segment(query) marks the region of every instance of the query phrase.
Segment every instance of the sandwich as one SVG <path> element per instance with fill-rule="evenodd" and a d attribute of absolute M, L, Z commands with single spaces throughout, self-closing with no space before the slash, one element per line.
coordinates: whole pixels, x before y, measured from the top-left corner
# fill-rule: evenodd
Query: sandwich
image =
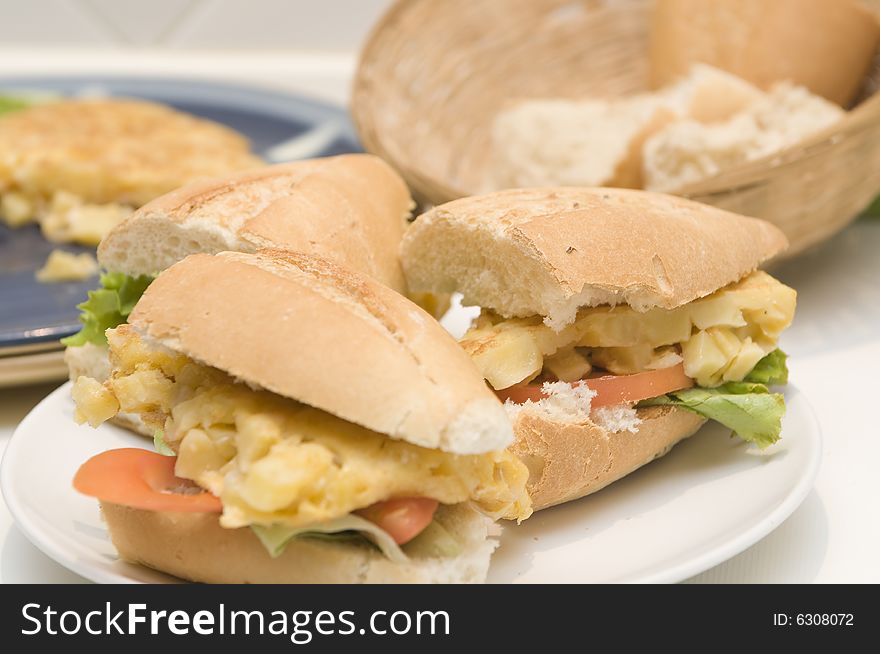
<path fill-rule="evenodd" d="M 107 451 L 83 464 L 73 482 L 78 491 L 98 498 L 111 537 L 121 557 L 188 580 L 219 583 L 354 582 L 476 582 L 484 580 L 497 533 L 493 518 L 525 519 L 532 512 L 525 487 L 528 470 L 507 448 L 514 436 L 504 408 L 454 339 L 420 307 L 375 281 L 314 256 L 277 251 L 192 255 L 161 273 L 142 296 L 125 323 L 107 332 L 112 372 L 106 381 L 80 376 L 73 388 L 77 420 L 97 426 L 121 410 L 135 415 L 158 432 L 161 453 L 128 449 Z"/>
<path fill-rule="evenodd" d="M 67 347 L 65 354 L 72 382 L 82 375 L 104 380 L 109 373 L 105 330 L 121 325 L 155 275 L 190 254 L 229 251 L 254 252 L 260 248 L 271 247 L 313 253 L 370 276 L 401 293 L 407 292 L 397 250 L 413 204 L 403 180 L 376 156 L 355 154 L 275 165 L 189 185 L 147 203 L 108 234 L 98 247 L 98 261 L 106 273 L 101 276 L 101 288 L 89 293 L 88 300 L 80 305 L 82 328 L 78 333 L 62 341 Z M 117 423 L 149 436 L 149 431 L 136 417 L 122 413 L 115 417 Z"/>
<path fill-rule="evenodd" d="M 156 103 L 132 99 L 106 98 L 102 99 L 74 99 L 40 103 L 3 114 L 0 123 L 0 218 L 13 227 L 36 221 L 48 240 L 96 245 L 106 233 L 138 207 L 186 183 L 264 165 L 252 152 L 247 138 L 227 127 Z"/>
<path fill-rule="evenodd" d="M 707 419 L 716 420 L 745 440 L 765 448 L 779 439 L 785 399 L 767 387 L 787 381 L 786 357 L 776 345 L 780 334 L 792 321 L 797 294 L 757 267 L 785 249 L 787 239 L 771 224 L 671 196 L 624 189 L 551 188 L 511 190 L 459 200 L 435 207 L 417 219 L 402 240 L 402 261 L 410 288 L 421 291 L 462 293 L 464 304 L 480 306 L 482 312 L 460 342 L 509 411 L 517 439 L 512 449 L 531 470 L 528 485 L 535 510 L 578 498 L 598 490 L 669 451 L 676 443 L 695 433 Z"/>

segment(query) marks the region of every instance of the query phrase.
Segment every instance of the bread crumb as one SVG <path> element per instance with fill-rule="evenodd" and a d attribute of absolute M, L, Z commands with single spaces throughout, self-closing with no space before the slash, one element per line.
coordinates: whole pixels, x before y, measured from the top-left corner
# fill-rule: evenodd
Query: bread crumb
<path fill-rule="evenodd" d="M 596 392 L 588 387 L 584 381 L 569 383 L 559 381 L 543 383 L 542 390 L 547 397 L 537 401 L 527 400 L 519 405 L 508 399 L 504 406 L 512 423 L 523 410 L 540 413 L 548 419 L 557 422 L 575 424 L 591 422 L 611 433 L 626 431 L 636 434 L 641 423 L 633 406 L 623 404 L 607 407 L 591 408 L 592 399 L 596 396 Z"/>
<path fill-rule="evenodd" d="M 542 391 L 548 396 L 536 402 L 529 400 L 521 404 L 514 403 L 508 399 L 504 405 L 510 418 L 513 422 L 522 410 L 526 410 L 539 412 L 545 414 L 551 420 L 568 423 L 583 423 L 590 419 L 591 402 L 596 393 L 583 382 L 569 383 L 558 381 L 556 382 L 545 382 L 542 386 Z"/>
<path fill-rule="evenodd" d="M 591 420 L 600 427 L 612 433 L 616 433 L 627 431 L 634 434 L 639 432 L 639 426 L 642 421 L 638 417 L 636 410 L 631 406 L 624 404 L 614 406 L 600 407 L 594 410 L 591 415 Z"/>

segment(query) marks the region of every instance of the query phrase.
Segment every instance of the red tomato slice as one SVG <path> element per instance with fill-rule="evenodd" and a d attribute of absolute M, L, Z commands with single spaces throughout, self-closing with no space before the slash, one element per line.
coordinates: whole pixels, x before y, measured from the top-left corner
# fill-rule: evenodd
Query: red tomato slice
<path fill-rule="evenodd" d="M 174 470 L 176 458 L 137 448 L 125 448 L 106 451 L 91 458 L 78 469 L 73 481 L 74 488 L 81 493 L 112 503 L 139 509 L 157 511 L 219 513 L 223 509 L 219 498 L 196 486 L 192 482 L 176 477 Z"/>
<path fill-rule="evenodd" d="M 374 523 L 385 531 L 400 545 L 408 542 L 424 530 L 431 523 L 439 501 L 427 498 L 399 498 L 377 503 L 355 512 L 362 517 Z"/>
<path fill-rule="evenodd" d="M 93 457 L 80 467 L 74 478 L 73 487 L 83 494 L 116 504 L 152 511 L 219 513 L 222 509 L 220 499 L 189 482 L 174 475 L 175 458 L 136 448 L 126 448 L 107 451 Z M 405 544 L 423 531 L 431 523 L 439 501 L 426 498 L 400 498 L 378 503 L 355 512 L 385 530 L 399 544 Z"/>
<path fill-rule="evenodd" d="M 695 382 L 685 374 L 682 363 L 668 368 L 646 371 L 629 375 L 609 375 L 582 380 L 588 387 L 596 392 L 596 396 L 592 399 L 591 408 L 621 404 L 632 404 L 642 400 L 660 396 L 675 391 L 692 387 Z M 542 390 L 542 384 L 520 384 L 495 392 L 502 401 L 509 399 L 514 403 L 521 404 L 527 400 L 538 401 L 546 397 Z"/>

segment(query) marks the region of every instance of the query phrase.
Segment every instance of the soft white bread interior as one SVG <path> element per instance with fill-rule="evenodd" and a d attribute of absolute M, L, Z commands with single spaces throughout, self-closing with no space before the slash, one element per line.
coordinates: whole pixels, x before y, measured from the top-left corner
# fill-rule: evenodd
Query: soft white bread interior
<path fill-rule="evenodd" d="M 436 207 L 419 217 L 406 233 L 402 245 L 402 260 L 410 289 L 428 292 L 462 292 L 465 303 L 492 309 L 505 317 L 543 316 L 547 325 L 558 330 L 573 322 L 579 306 L 627 304 L 641 312 L 653 307 L 675 308 L 714 291 L 745 276 L 788 246 L 784 235 L 771 224 L 676 197 L 625 189 L 546 188 L 510 190 L 458 200 Z"/>
<path fill-rule="evenodd" d="M 149 287 L 129 317 L 129 322 L 145 337 L 227 373 L 244 382 L 308 404 L 369 429 L 421 446 L 462 454 L 474 454 L 503 449 L 512 442 L 513 432 L 501 403 L 489 389 L 467 354 L 433 318 L 407 299 L 375 281 L 314 256 L 266 250 L 259 255 L 226 252 L 218 255 L 193 255 L 163 272 Z"/>
<path fill-rule="evenodd" d="M 622 186 L 628 183 L 628 172 L 639 167 L 631 165 L 630 158 L 639 153 L 639 148 L 630 146 L 674 117 L 649 96 L 640 96 L 623 101 L 611 101 L 603 99 L 568 100 L 562 99 L 531 100 L 519 103 L 498 115 L 492 126 L 493 158 L 493 178 L 487 185 L 487 189 L 560 184 L 609 185 Z"/>
<path fill-rule="evenodd" d="M 292 540 L 279 557 L 272 559 L 250 528 L 222 529 L 215 514 L 152 512 L 102 502 L 101 507 L 113 542 L 121 558 L 191 581 L 209 583 L 480 583 L 485 581 L 492 552 L 497 546 L 497 527 L 487 518 L 466 504 L 439 507 L 435 518 L 460 545 L 461 554 L 445 557 L 411 555 L 408 563 L 394 563 L 369 546 L 304 538 Z"/>
<path fill-rule="evenodd" d="M 150 202 L 110 232 L 99 247 L 98 258 L 103 268 L 132 275 L 155 274 L 191 254 L 230 251 L 253 252 L 260 248 L 269 247 L 314 253 L 368 275 L 401 292 L 406 292 L 396 252 L 413 204 L 405 183 L 385 162 L 369 154 L 354 154 L 271 166 L 189 185 Z"/>
<path fill-rule="evenodd" d="M 741 79 L 712 67 L 697 65 L 684 78 L 661 92 L 617 98 L 571 99 L 540 99 L 520 101 L 499 114 L 492 124 L 493 180 L 488 180 L 487 191 L 496 188 L 560 185 L 607 186 L 638 188 L 642 186 L 642 146 L 647 139 L 670 123 L 685 118 L 706 122 L 722 120 L 741 110 L 761 95 L 759 90 Z"/>
<path fill-rule="evenodd" d="M 108 347 L 91 343 L 87 343 L 80 347 L 66 348 L 64 355 L 64 360 L 68 367 L 70 380 L 74 381 L 81 376 L 90 377 L 102 382 L 109 378 L 111 368 Z"/>
<path fill-rule="evenodd" d="M 666 104 L 675 108 L 678 118 L 689 119 L 702 123 L 711 123 L 725 120 L 745 109 L 762 97 L 763 93 L 760 89 L 743 79 L 715 67 L 697 63 L 692 66 L 685 76 L 677 80 L 674 84 L 656 92 L 661 99 Z"/>
<path fill-rule="evenodd" d="M 695 62 L 707 63 L 729 71 L 765 89 L 780 81 L 788 80 L 843 106 L 847 106 L 856 96 L 868 71 L 880 37 L 877 15 L 855 0 L 655 0 L 651 17 L 649 55 L 651 84 L 655 88 L 662 87 L 686 73 Z"/>
<path fill-rule="evenodd" d="M 635 430 L 605 428 L 588 419 L 578 422 L 569 422 L 552 413 L 535 408 L 522 409 L 514 417 L 515 442 L 511 449 L 529 468 L 528 493 L 536 510 L 573 500 L 595 492 L 670 451 L 675 444 L 695 433 L 706 421 L 701 416 L 676 407 L 652 407 L 635 410 L 640 422 Z"/>
<path fill-rule="evenodd" d="M 785 83 L 777 85 L 769 92 L 750 104 L 747 108 L 724 121 L 704 124 L 694 120 L 684 120 L 667 125 L 645 141 L 643 157 L 643 177 L 645 189 L 661 191 L 677 191 L 692 183 L 698 182 L 740 165 L 779 152 L 836 123 L 846 114 L 839 106 L 811 93 L 804 88 Z"/>
<path fill-rule="evenodd" d="M 64 360 L 68 367 L 70 381 L 74 382 L 81 376 L 91 377 L 102 383 L 109 377 L 111 368 L 108 349 L 106 345 L 102 346 L 90 343 L 81 346 L 65 348 Z M 139 434 L 152 438 L 153 434 L 151 429 L 145 425 L 138 415 L 126 413 L 118 413 L 110 420 L 115 424 Z"/>

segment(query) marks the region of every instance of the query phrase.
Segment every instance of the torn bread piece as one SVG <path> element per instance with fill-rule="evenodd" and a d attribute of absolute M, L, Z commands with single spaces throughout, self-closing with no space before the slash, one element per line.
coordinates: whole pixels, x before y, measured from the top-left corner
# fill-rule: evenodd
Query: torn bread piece
<path fill-rule="evenodd" d="M 724 71 L 705 65 L 695 65 L 687 76 L 661 91 L 611 98 L 551 99 L 529 99 L 516 102 L 498 114 L 492 125 L 493 178 L 487 181 L 486 190 L 515 187 L 572 185 L 643 188 L 643 146 L 654 135 L 681 120 L 688 120 L 703 124 L 725 120 L 748 107 L 763 95 L 758 88 Z"/>

